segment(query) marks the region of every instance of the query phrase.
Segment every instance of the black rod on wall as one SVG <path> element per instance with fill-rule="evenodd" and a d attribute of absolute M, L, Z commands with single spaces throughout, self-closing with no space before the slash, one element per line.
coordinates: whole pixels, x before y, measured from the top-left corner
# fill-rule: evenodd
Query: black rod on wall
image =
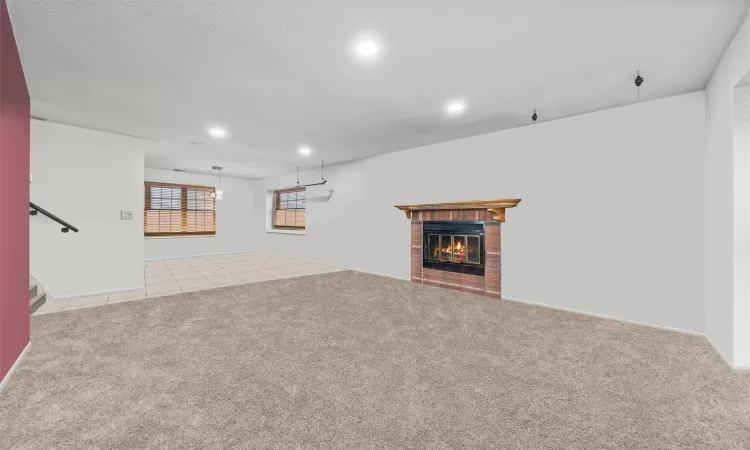
<path fill-rule="evenodd" d="M 326 181 L 323 175 L 324 175 L 324 161 L 321 161 L 321 182 L 303 185 L 300 187 L 307 187 L 312 186 L 323 185 L 327 183 L 327 179 Z M 299 185 L 299 180 L 298 182 L 298 187 Z M 298 170 L 299 172 L 299 168 L 298 166 Z"/>
<path fill-rule="evenodd" d="M 327 183 L 327 180 L 324 180 L 324 181 L 316 183 L 302 185 L 302 187 L 307 187 L 312 186 L 323 185 Z"/>

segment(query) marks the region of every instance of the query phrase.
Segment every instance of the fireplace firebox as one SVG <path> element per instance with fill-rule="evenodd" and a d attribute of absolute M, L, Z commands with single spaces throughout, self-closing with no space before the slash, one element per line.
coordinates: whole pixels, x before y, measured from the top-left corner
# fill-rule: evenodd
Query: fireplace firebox
<path fill-rule="evenodd" d="M 484 247 L 485 226 L 484 222 L 472 221 L 424 221 L 423 226 L 423 267 L 438 270 L 482 276 L 485 274 Z"/>

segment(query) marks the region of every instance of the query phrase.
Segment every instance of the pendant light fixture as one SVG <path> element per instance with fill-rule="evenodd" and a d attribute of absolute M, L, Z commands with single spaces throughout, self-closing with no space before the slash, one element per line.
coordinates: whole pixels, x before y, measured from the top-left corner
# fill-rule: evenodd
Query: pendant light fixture
<path fill-rule="evenodd" d="M 212 198 L 214 198 L 217 200 L 221 200 L 223 197 L 223 193 L 221 189 L 221 172 L 223 168 L 220 166 L 212 166 L 212 169 L 218 171 L 218 188 L 211 194 Z"/>

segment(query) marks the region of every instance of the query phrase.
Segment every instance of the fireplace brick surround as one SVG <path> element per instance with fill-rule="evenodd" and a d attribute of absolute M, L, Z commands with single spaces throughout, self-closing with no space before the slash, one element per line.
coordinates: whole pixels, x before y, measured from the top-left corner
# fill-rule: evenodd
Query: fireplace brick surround
<path fill-rule="evenodd" d="M 501 298 L 501 224 L 505 219 L 505 208 L 515 207 L 521 199 L 497 199 L 497 200 L 431 204 L 421 205 L 397 205 L 396 207 L 406 212 L 407 217 L 411 219 L 411 282 L 432 286 L 499 299 Z M 484 276 L 435 269 L 424 267 L 424 223 L 433 221 L 448 222 L 480 222 L 484 224 Z"/>

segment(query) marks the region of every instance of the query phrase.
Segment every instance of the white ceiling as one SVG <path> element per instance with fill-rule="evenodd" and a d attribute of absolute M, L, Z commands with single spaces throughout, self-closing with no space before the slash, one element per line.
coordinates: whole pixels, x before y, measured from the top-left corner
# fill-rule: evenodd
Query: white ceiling
<path fill-rule="evenodd" d="M 223 165 L 227 175 L 257 178 L 319 165 L 321 159 L 334 163 L 527 124 L 536 107 L 540 122 L 632 103 L 638 98 L 633 82 L 637 68 L 646 79 L 639 97 L 644 101 L 703 89 L 718 59 L 746 15 L 750 0 L 528 0 L 524 1 L 478 0 L 188 0 L 176 1 L 66 0 L 7 0 L 32 98 L 32 114 L 54 121 L 145 137 L 157 141 L 147 153 L 147 166 L 209 173 L 211 165 Z M 377 38 L 384 48 L 376 63 L 365 63 L 352 57 L 350 46 L 363 32 Z M 465 98 L 469 108 L 461 118 L 446 118 L 441 105 L 453 98 Z M 231 135 L 223 141 L 214 141 L 203 132 L 210 123 L 224 125 Z M 300 143 L 311 146 L 315 152 L 306 160 L 295 152 Z M 190 139 L 205 140 L 202 146 L 187 144 Z"/>

